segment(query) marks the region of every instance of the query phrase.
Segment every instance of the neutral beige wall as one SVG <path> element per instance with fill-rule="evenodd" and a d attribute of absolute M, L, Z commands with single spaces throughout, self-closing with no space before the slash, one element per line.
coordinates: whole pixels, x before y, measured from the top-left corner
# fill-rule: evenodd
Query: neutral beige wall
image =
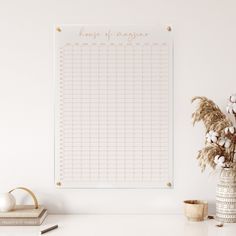
<path fill-rule="evenodd" d="M 0 191 L 5 191 L 15 186 L 22 185 L 32 188 L 38 196 L 41 202 L 49 208 L 51 212 L 70 213 L 115 213 L 119 212 L 136 213 L 181 212 L 182 208 L 181 200 L 188 198 L 197 198 L 206 199 L 213 203 L 215 198 L 215 190 L 216 176 L 207 173 L 201 174 L 195 159 L 197 151 L 203 143 L 204 134 L 202 126 L 192 129 L 190 118 L 193 107 L 190 103 L 191 97 L 195 95 L 204 95 L 214 99 L 222 108 L 226 103 L 227 96 L 236 90 L 236 30 L 235 26 L 236 18 L 235 10 L 236 4 L 234 0 L 131 0 L 0 0 L 0 149 Z M 175 185 L 173 190 L 162 190 L 158 189 L 144 190 L 59 190 L 54 187 L 53 110 L 53 25 L 58 23 L 73 24 L 143 24 L 173 25 L 174 42 L 175 46 L 174 59 L 174 95 L 175 115 L 174 119 L 175 129 L 174 165 Z"/>

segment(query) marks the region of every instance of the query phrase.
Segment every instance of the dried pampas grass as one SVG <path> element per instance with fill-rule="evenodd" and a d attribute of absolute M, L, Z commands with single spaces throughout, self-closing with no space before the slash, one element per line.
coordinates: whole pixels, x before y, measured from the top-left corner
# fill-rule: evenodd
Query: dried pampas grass
<path fill-rule="evenodd" d="M 196 110 L 192 115 L 193 122 L 193 126 L 196 122 L 198 122 L 202 121 L 204 124 L 208 133 L 211 129 L 219 133 L 225 129 L 225 128 L 233 125 L 231 121 L 226 116 L 213 101 L 208 99 L 205 97 L 195 97 L 192 99 L 192 103 L 196 101 L 199 101 L 198 106 Z"/>
<path fill-rule="evenodd" d="M 206 129 L 206 134 L 213 131 L 217 133 L 219 137 L 214 138 L 217 139 L 225 138 L 230 139 L 231 145 L 227 148 L 223 146 L 217 141 L 213 139 L 212 143 L 206 140 L 204 148 L 198 152 L 197 158 L 202 171 L 204 171 L 207 165 L 215 169 L 216 165 L 215 158 L 217 156 L 223 156 L 225 160 L 225 167 L 234 167 L 233 158 L 234 160 L 234 154 L 236 142 L 235 134 L 224 133 L 226 128 L 233 126 L 232 122 L 219 108 L 213 101 L 205 97 L 194 97 L 191 102 L 198 102 L 197 108 L 192 115 L 193 125 L 198 122 L 202 121 Z"/>

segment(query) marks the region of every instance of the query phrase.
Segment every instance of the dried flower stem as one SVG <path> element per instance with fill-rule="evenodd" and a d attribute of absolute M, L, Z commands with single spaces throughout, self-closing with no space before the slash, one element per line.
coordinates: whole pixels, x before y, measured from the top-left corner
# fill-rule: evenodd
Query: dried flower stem
<path fill-rule="evenodd" d="M 225 134 L 225 128 L 233 126 L 232 121 L 226 117 L 226 116 L 213 101 L 208 99 L 205 97 L 193 97 L 192 102 L 198 101 L 198 106 L 196 110 L 192 115 L 193 125 L 197 122 L 202 121 L 206 129 L 206 133 L 215 131 L 220 138 L 225 138 L 222 140 L 226 140 L 230 142 L 230 144 L 227 148 L 222 145 L 219 145 L 219 143 L 214 141 L 216 141 L 218 137 L 215 136 L 213 143 L 206 141 L 205 146 L 202 150 L 199 151 L 197 158 L 199 160 L 199 164 L 203 172 L 208 164 L 210 166 L 214 169 L 216 166 L 214 160 L 216 156 L 224 156 L 226 163 L 232 164 L 234 157 L 234 153 L 236 146 L 236 140 L 234 134 Z M 235 121 L 236 119 L 236 113 L 235 115 Z"/>

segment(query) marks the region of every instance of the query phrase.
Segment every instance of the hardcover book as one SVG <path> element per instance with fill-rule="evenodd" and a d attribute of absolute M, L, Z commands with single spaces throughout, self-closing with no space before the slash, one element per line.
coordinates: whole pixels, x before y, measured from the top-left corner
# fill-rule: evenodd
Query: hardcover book
<path fill-rule="evenodd" d="M 33 206 L 16 206 L 16 208 L 12 211 L 8 212 L 0 213 L 0 226 L 34 226 L 41 225 L 44 220 L 48 214 L 47 209 L 41 206 L 37 209 L 34 209 Z"/>

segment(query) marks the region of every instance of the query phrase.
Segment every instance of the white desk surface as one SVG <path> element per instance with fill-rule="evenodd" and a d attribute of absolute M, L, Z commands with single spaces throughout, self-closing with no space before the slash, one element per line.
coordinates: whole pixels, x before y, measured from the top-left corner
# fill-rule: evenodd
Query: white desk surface
<path fill-rule="evenodd" d="M 107 236 L 236 236 L 236 224 L 226 224 L 221 229 L 215 226 L 217 222 L 214 220 L 207 220 L 203 222 L 188 222 L 183 215 L 49 215 L 41 226 L 13 226 L 15 227 L 3 226 L 0 227 L 0 236 L 38 236 L 41 229 L 54 224 L 58 224 L 59 228 L 43 235 L 56 236 Z"/>

